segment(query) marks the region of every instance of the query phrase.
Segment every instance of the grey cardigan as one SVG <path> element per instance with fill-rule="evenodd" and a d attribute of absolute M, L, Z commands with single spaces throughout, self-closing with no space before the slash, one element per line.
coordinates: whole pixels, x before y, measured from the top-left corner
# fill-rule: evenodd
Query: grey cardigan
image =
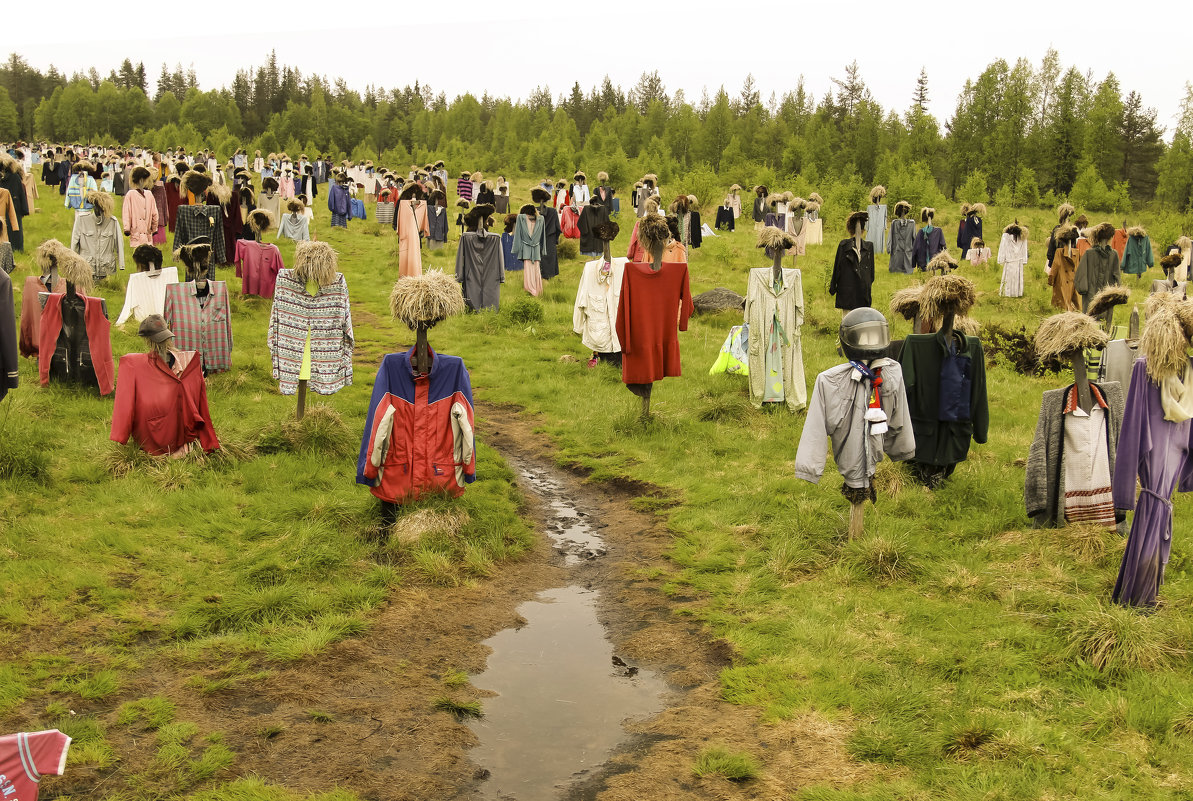
<path fill-rule="evenodd" d="M 1035 435 L 1029 451 L 1024 492 L 1026 511 L 1036 527 L 1062 527 L 1067 525 L 1064 515 L 1063 458 L 1064 434 L 1064 404 L 1066 396 L 1073 385 L 1064 388 L 1044 391 Z M 1091 382 L 1091 386 L 1097 386 L 1107 403 L 1107 431 L 1110 474 L 1114 475 L 1117 444 L 1124 411 L 1124 400 L 1121 385 L 1117 382 Z M 1124 531 L 1124 523 L 1119 523 L 1119 530 Z"/>

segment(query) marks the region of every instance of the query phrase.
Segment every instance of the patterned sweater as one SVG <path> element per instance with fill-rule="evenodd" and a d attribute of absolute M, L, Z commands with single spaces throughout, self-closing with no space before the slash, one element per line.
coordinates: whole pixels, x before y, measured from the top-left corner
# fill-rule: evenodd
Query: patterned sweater
<path fill-rule="evenodd" d="M 342 274 L 337 273 L 334 283 L 319 289 L 314 296 L 308 294 L 304 284 L 292 269 L 281 269 L 277 276 L 267 337 L 267 341 L 272 357 L 274 378 L 279 380 L 279 389 L 282 395 L 295 395 L 308 334 L 310 338 L 311 372 L 308 388 L 319 394 L 332 394 L 352 382 L 352 360 L 354 341 L 347 284 Z"/>

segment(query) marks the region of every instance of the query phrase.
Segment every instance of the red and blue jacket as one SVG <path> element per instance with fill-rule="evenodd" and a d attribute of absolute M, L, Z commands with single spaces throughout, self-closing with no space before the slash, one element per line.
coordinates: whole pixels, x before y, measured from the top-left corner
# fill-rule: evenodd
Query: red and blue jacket
<path fill-rule="evenodd" d="M 456 497 L 463 493 L 465 484 L 475 481 L 475 452 L 472 397 L 469 374 L 461 358 L 432 352 L 432 365 L 429 375 L 416 375 L 413 366 L 414 348 L 405 353 L 389 354 L 384 357 L 373 390 L 358 462 L 357 483 L 369 486 L 372 493 L 382 501 L 401 502 L 415 500 L 429 493 L 444 492 Z"/>

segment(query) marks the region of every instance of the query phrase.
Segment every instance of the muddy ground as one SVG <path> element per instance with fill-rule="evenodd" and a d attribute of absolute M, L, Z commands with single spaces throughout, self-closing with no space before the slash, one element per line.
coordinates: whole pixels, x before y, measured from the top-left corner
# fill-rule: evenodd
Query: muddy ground
<path fill-rule="evenodd" d="M 303 793 L 326 791 L 337 785 L 378 801 L 470 800 L 481 794 L 485 771 L 468 758 L 476 737 L 466 724 L 432 706 L 435 698 L 484 699 L 472 686 L 445 688 L 444 677 L 454 671 L 483 672 L 488 649 L 480 643 L 501 630 L 520 624 L 516 608 L 544 589 L 572 584 L 601 589 L 600 617 L 619 656 L 666 679 L 670 687 L 663 713 L 629 727 L 630 735 L 615 757 L 573 786 L 563 797 L 599 801 L 678 801 L 682 799 L 777 799 L 813 784 L 844 786 L 866 777 L 869 769 L 850 761 L 844 747 L 850 727 L 812 714 L 776 723 L 761 723 L 757 711 L 720 701 L 718 675 L 734 659 L 731 647 L 676 610 L 694 600 L 669 599 L 660 588 L 674 568 L 665 556 L 671 540 L 661 518 L 636 511 L 630 503 L 644 488 L 586 482 L 581 471 L 562 470 L 556 476 L 594 519 L 600 519 L 607 555 L 568 569 L 545 535 L 524 559 L 503 565 L 493 578 L 470 588 L 401 588 L 377 614 L 367 635 L 337 644 L 319 656 L 274 669 L 266 678 L 203 696 L 182 684 L 195 669 L 173 665 L 163 655 L 152 656 L 119 695 L 90 710 L 113 723 L 121 701 L 162 694 L 178 703 L 178 719 L 196 723 L 201 733 L 224 732 L 223 743 L 236 754 L 232 767 L 217 779 L 249 774 Z M 48 781 L 42 797 L 98 798 L 154 783 L 150 767 L 157 745 L 152 733 L 110 725 L 107 734 L 124 760 L 106 769 L 72 768 L 65 777 Z M 555 469 L 548 441 L 534 433 L 534 418 L 517 409 L 481 403 L 477 407 L 477 434 L 505 456 L 525 465 Z M 718 777 L 696 778 L 691 770 L 697 753 L 713 744 L 752 753 L 762 765 L 762 777 L 738 784 Z M 526 516 L 542 524 L 545 500 L 526 485 Z"/>

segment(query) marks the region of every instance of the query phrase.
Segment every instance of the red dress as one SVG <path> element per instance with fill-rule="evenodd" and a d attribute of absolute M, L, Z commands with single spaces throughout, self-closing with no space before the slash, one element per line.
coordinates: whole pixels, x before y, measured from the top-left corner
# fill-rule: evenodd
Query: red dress
<path fill-rule="evenodd" d="M 627 384 L 650 384 L 665 377 L 682 375 L 677 330 L 686 331 L 689 318 L 693 311 L 687 264 L 664 262 L 657 273 L 646 263 L 626 263 L 616 321 L 617 334 L 622 348 L 623 382 Z"/>
<path fill-rule="evenodd" d="M 207 453 L 220 448 L 208 409 L 205 380 L 202 373 L 201 360 L 194 351 L 175 352 L 176 359 L 185 360 L 179 375 L 161 360 L 146 353 L 125 354 L 121 359 L 110 436 L 111 441 L 126 443 L 130 436 L 147 452 L 154 455 L 173 454 L 196 439 Z"/>

